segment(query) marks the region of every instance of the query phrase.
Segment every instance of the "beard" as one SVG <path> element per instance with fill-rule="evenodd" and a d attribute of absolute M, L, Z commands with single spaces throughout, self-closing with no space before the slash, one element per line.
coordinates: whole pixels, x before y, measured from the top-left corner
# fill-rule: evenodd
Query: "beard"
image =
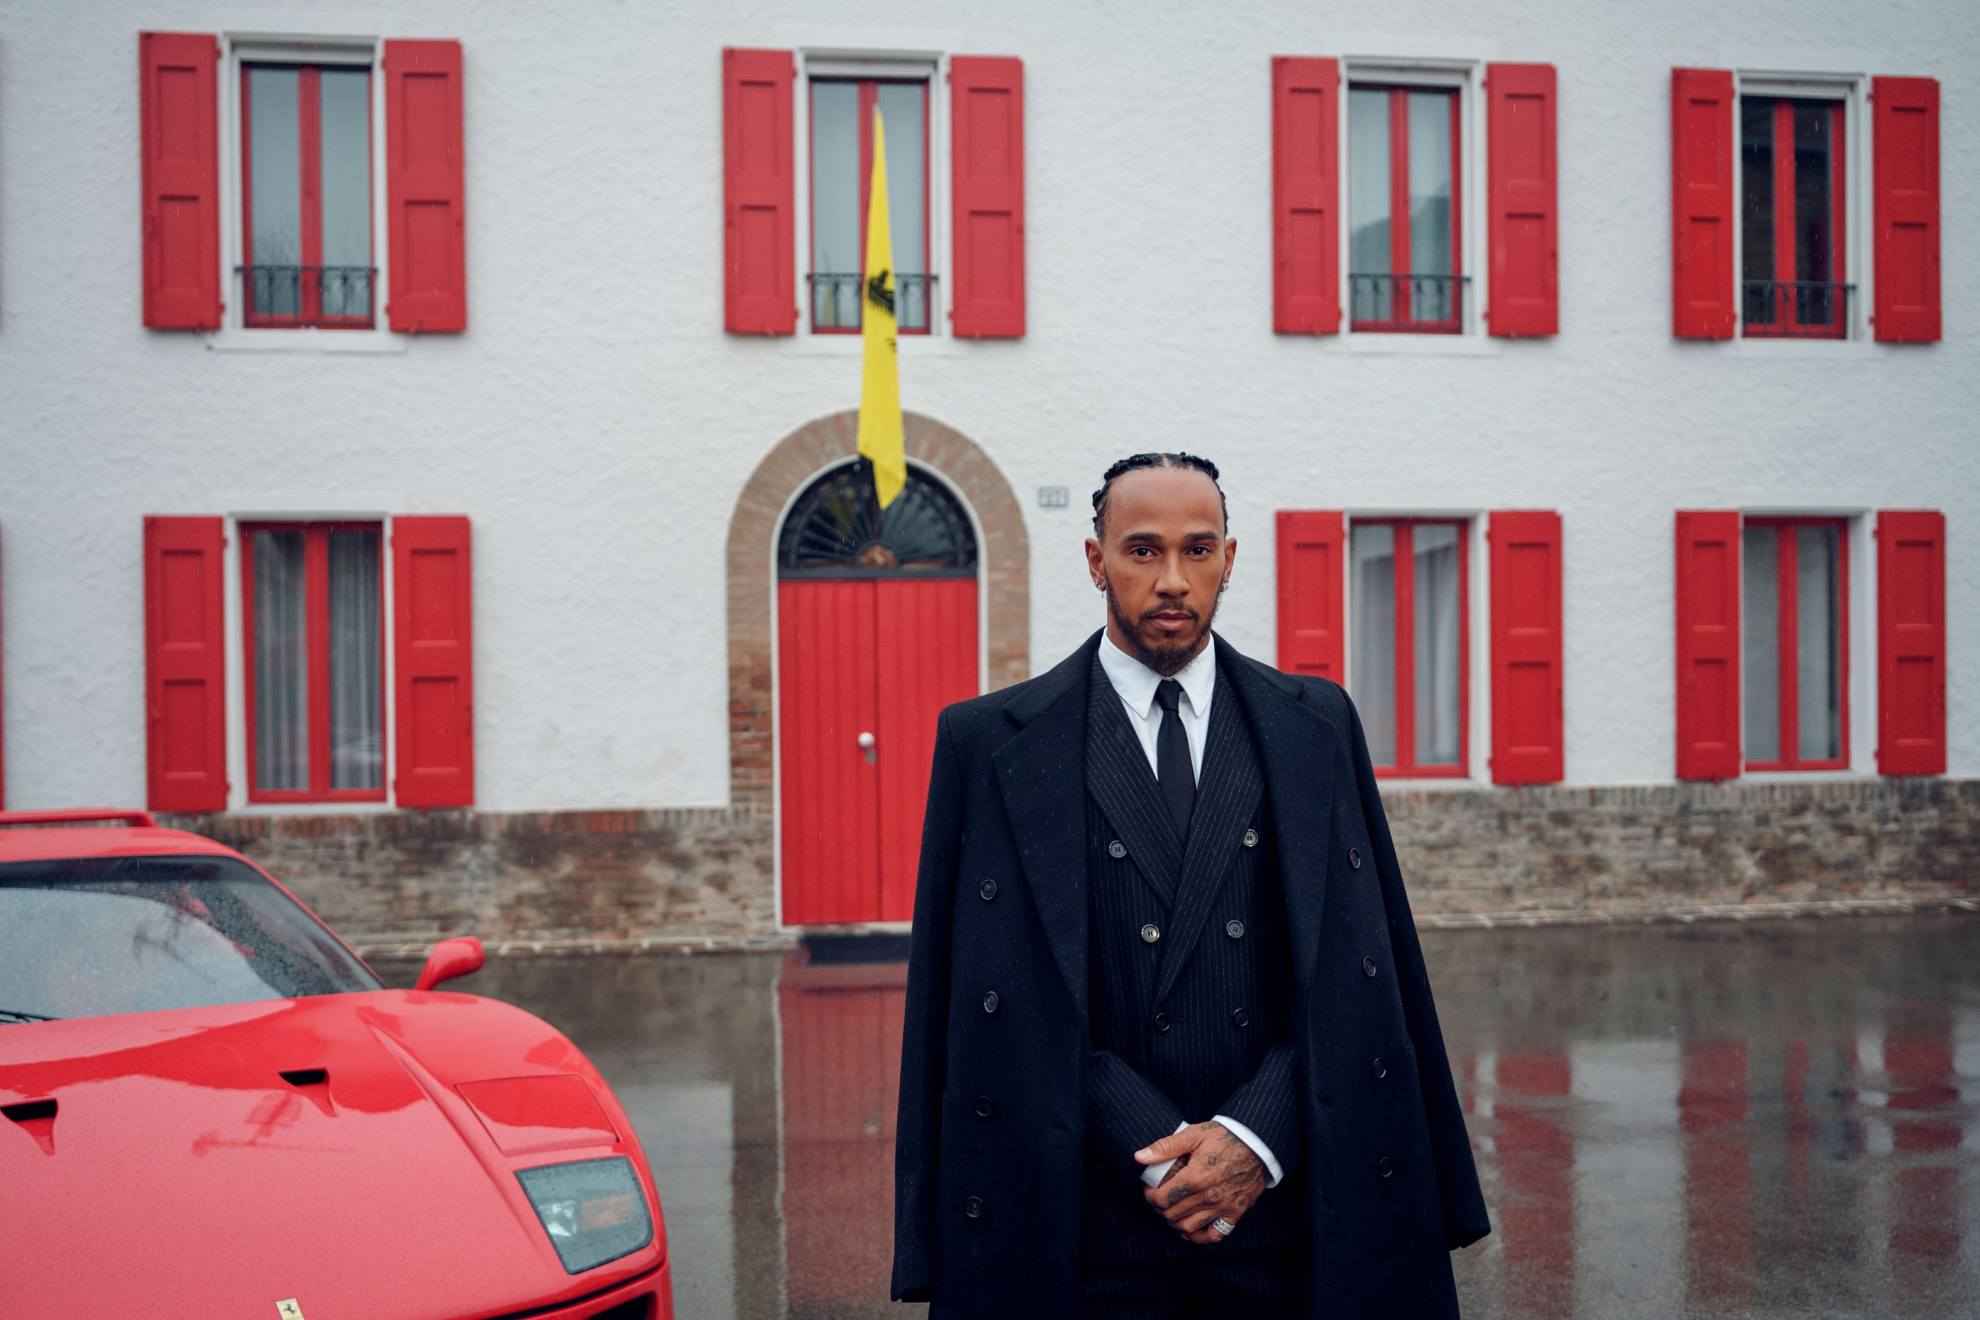
<path fill-rule="evenodd" d="M 1208 642 L 1221 593 L 1212 596 L 1208 611 L 1200 616 L 1200 627 L 1196 634 L 1187 640 L 1178 639 L 1167 644 L 1151 643 L 1145 639 L 1136 621 L 1131 620 L 1108 582 L 1105 593 L 1110 618 L 1119 626 L 1116 630 L 1126 641 L 1129 654 L 1163 677 L 1171 677 L 1189 664 Z M 1199 614 L 1193 607 L 1171 603 L 1158 606 L 1143 617 L 1164 611 L 1180 609 L 1189 611 L 1193 616 Z"/>

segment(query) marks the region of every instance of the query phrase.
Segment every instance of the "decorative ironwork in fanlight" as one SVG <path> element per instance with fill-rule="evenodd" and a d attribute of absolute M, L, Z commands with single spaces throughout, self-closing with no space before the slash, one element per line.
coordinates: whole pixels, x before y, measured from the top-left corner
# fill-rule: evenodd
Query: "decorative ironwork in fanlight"
<path fill-rule="evenodd" d="M 779 577 L 975 577 L 978 549 L 966 510 L 943 486 L 910 468 L 905 487 L 884 513 L 879 506 L 870 465 L 862 458 L 825 474 L 802 493 L 784 523 L 778 550 Z"/>

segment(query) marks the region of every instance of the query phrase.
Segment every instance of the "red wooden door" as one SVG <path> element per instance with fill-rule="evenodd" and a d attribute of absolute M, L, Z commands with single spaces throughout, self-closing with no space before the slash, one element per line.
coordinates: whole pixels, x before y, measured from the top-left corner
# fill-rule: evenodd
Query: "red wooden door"
<path fill-rule="evenodd" d="M 787 579 L 779 583 L 779 674 L 783 921 L 806 925 L 911 919 L 919 842 L 937 718 L 941 707 L 979 692 L 977 586 L 973 578 L 888 577 Z"/>

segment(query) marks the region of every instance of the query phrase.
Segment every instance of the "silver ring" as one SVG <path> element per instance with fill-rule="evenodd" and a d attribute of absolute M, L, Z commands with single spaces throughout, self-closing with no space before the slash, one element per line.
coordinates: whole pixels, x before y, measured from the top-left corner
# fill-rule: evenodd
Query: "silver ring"
<path fill-rule="evenodd" d="M 1210 1227 L 1222 1237 L 1226 1238 L 1234 1232 L 1236 1225 L 1221 1217 L 1212 1220 Z"/>

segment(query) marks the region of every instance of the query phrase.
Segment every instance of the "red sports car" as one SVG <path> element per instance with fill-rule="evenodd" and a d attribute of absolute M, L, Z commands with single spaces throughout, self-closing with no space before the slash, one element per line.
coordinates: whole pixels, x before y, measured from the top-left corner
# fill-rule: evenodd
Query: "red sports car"
<path fill-rule="evenodd" d="M 413 991 L 391 990 L 290 892 L 239 853 L 192 833 L 158 827 L 144 812 L 0 813 L 0 1316 L 37 1320 L 186 1317 L 190 1320 L 497 1320 L 665 1320 L 673 1315 L 664 1228 L 651 1174 L 626 1112 L 586 1057 L 556 1029 L 511 1005 L 431 987 L 482 966 L 482 948 L 471 936 L 436 945 Z"/>

